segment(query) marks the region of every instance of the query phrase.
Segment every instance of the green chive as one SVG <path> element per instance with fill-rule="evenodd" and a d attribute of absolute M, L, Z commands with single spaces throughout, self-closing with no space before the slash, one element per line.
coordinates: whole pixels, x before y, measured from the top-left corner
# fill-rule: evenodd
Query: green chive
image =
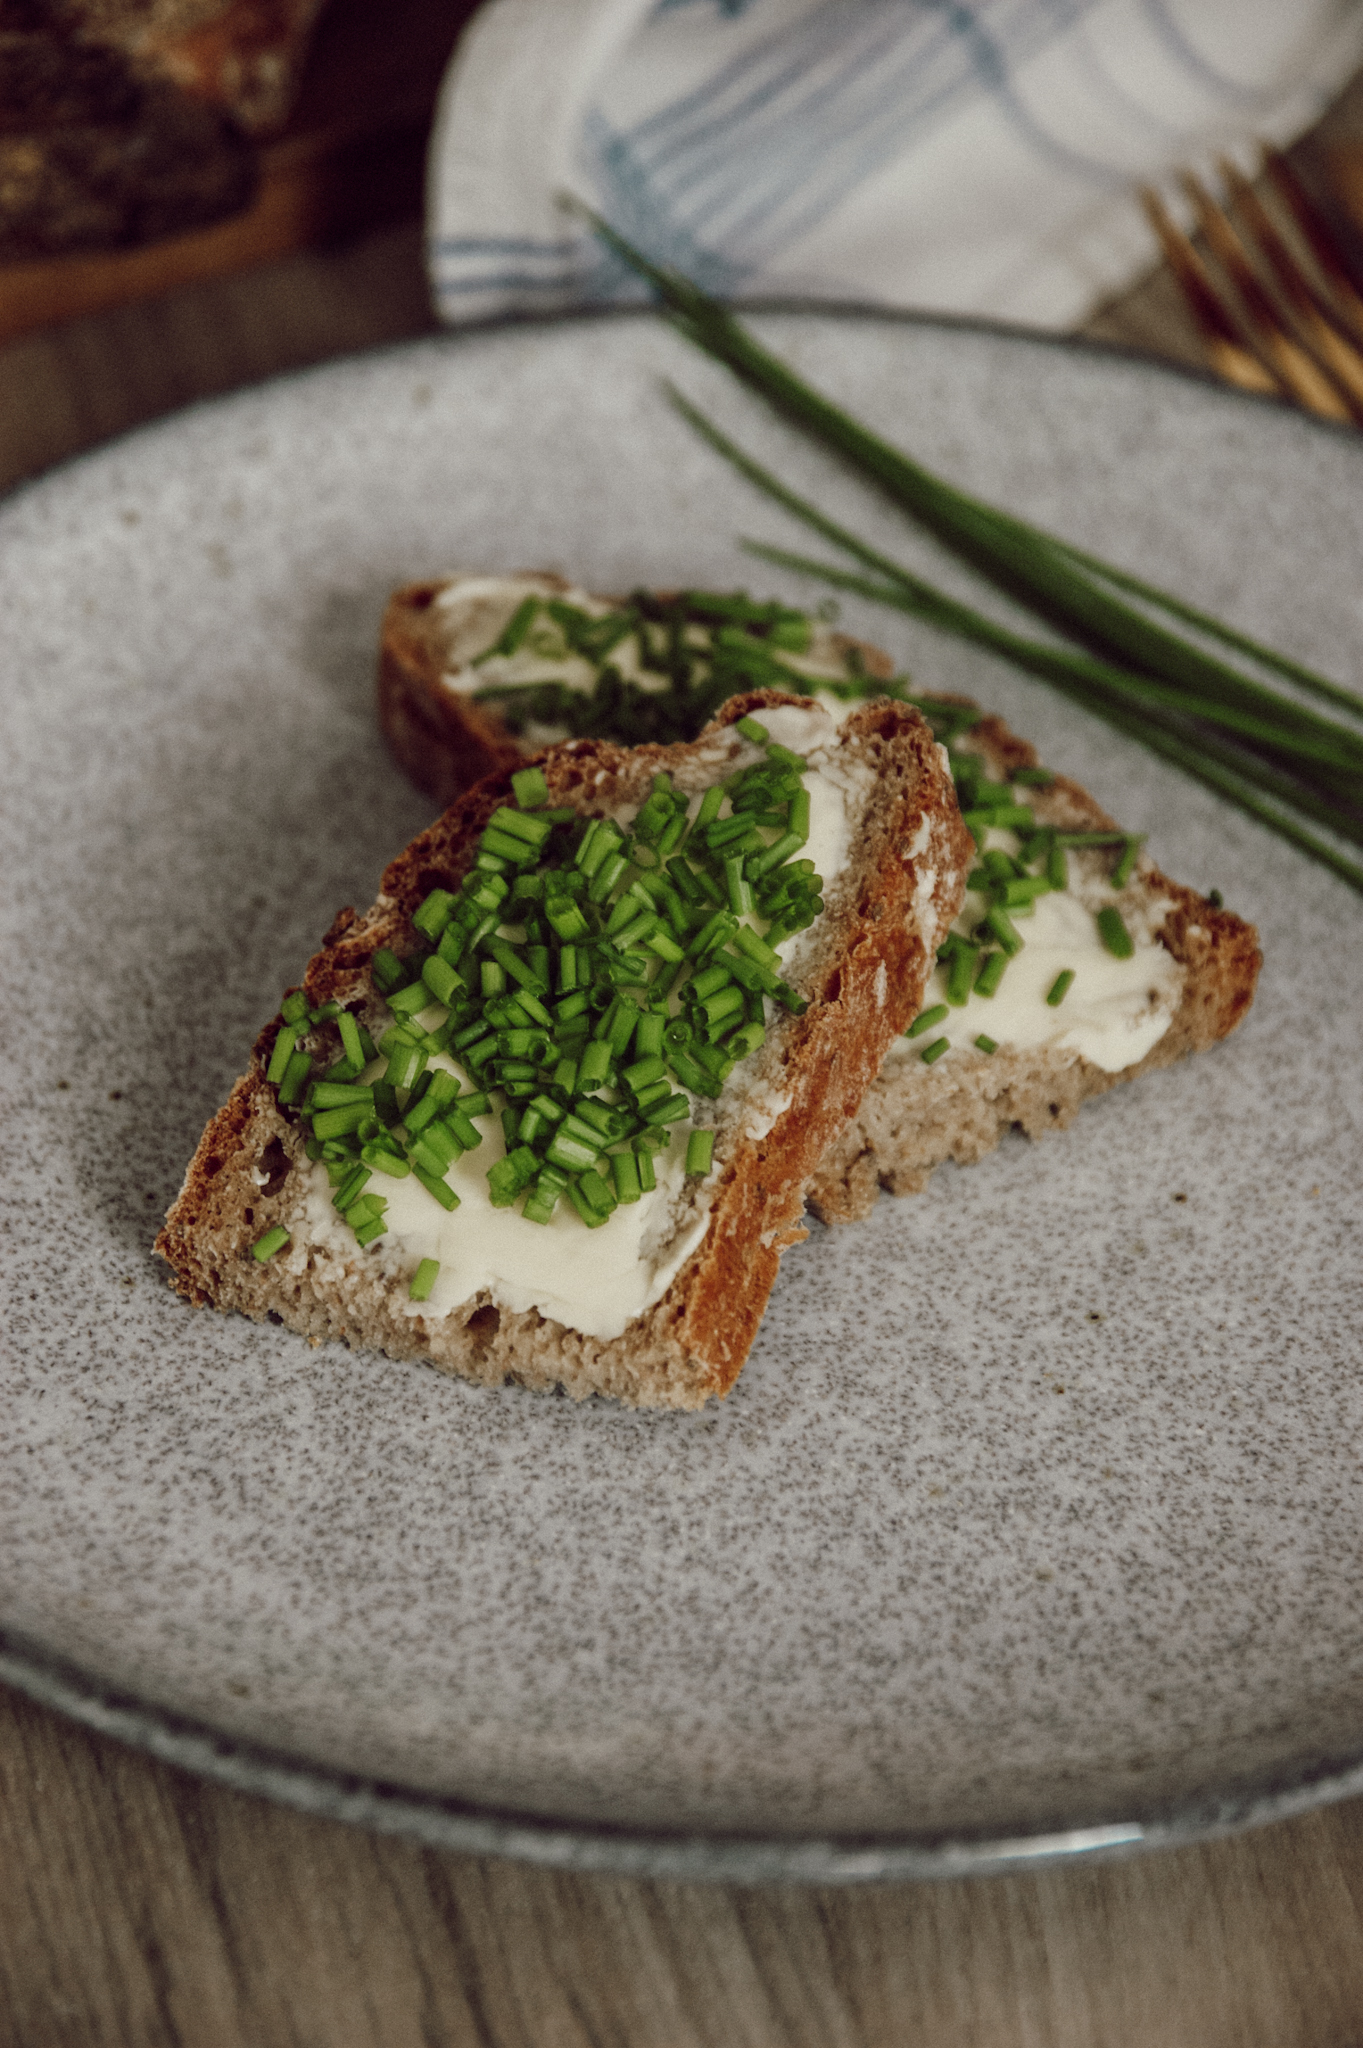
<path fill-rule="evenodd" d="M 266 1232 L 255 1242 L 252 1248 L 254 1258 L 262 1264 L 290 1243 L 290 1233 L 283 1225 L 277 1225 Z"/>
<path fill-rule="evenodd" d="M 412 1166 L 414 1176 L 445 1210 L 453 1212 L 460 1204 L 460 1198 L 441 1176 L 431 1174 L 414 1160 Z"/>
<path fill-rule="evenodd" d="M 1132 958 L 1135 949 L 1133 940 L 1119 910 L 1114 906 L 1104 906 L 1096 915 L 1097 928 L 1104 947 L 1116 958 Z"/>
<path fill-rule="evenodd" d="M 420 1262 L 412 1279 L 409 1290 L 409 1298 L 415 1301 L 425 1301 L 429 1298 L 440 1270 L 440 1261 L 426 1257 Z"/>
<path fill-rule="evenodd" d="M 1057 976 L 1046 996 L 1047 1005 L 1057 1007 L 1063 1002 L 1064 998 L 1075 979 L 1075 970 L 1065 969 Z"/>
<path fill-rule="evenodd" d="M 547 803 L 549 792 L 543 772 L 539 767 L 531 767 L 513 773 L 511 779 L 516 801 L 524 810 L 532 811 L 540 808 Z"/>
<path fill-rule="evenodd" d="M 283 1080 L 299 1034 L 299 1026 L 293 1023 L 285 1023 L 277 1034 L 266 1074 L 267 1081 L 277 1085 Z"/>
<path fill-rule="evenodd" d="M 986 914 L 984 923 L 996 939 L 1006 955 L 1012 956 L 1022 949 L 1023 939 L 1001 906 L 994 903 Z"/>
<path fill-rule="evenodd" d="M 297 1050 L 290 1056 L 283 1079 L 279 1086 L 278 1097 L 281 1104 L 291 1105 L 300 1099 L 308 1082 L 311 1072 L 311 1061 L 306 1053 Z"/>
<path fill-rule="evenodd" d="M 359 1024 L 349 1011 L 342 1010 L 336 1020 L 346 1058 L 358 1071 L 367 1063 Z"/>
<path fill-rule="evenodd" d="M 993 1055 L 998 1049 L 998 1043 L 983 1033 L 975 1037 L 974 1044 L 981 1052 L 987 1055 Z"/>
<path fill-rule="evenodd" d="M 985 998 L 992 998 L 997 991 L 1007 966 L 1009 956 L 1001 951 L 990 951 L 984 955 L 974 983 L 974 992 Z"/>
<path fill-rule="evenodd" d="M 949 1050 L 950 1042 L 945 1036 L 938 1039 L 924 1049 L 920 1056 L 925 1065 L 931 1065 Z"/>
<path fill-rule="evenodd" d="M 904 1034 L 908 1038 L 916 1037 L 948 1017 L 949 1011 L 947 1004 L 940 1004 L 920 1013 L 908 1027 Z M 965 956 L 969 959 L 974 956 Z"/>
<path fill-rule="evenodd" d="M 711 1171 L 714 1139 L 714 1131 L 710 1129 L 693 1129 L 689 1138 L 684 1171 L 689 1175 L 704 1175 Z"/>
<path fill-rule="evenodd" d="M 967 1003 L 971 989 L 976 957 L 974 953 L 962 948 L 953 953 L 948 970 L 947 995 L 948 1004 L 957 1007 L 963 1006 Z"/>
<path fill-rule="evenodd" d="M 782 485 L 674 393 L 679 410 L 711 445 L 761 489 L 882 579 L 876 584 L 777 549 L 753 551 L 912 612 L 943 630 L 1001 651 L 1213 788 L 1361 890 L 1363 869 L 1278 807 L 1278 803 L 1363 844 L 1363 828 L 1351 807 L 1363 758 L 1363 736 L 1268 688 L 1117 595 L 1129 590 L 1172 621 L 1190 623 L 1225 646 L 1246 653 L 1329 701 L 1357 714 L 1360 699 L 1170 595 L 952 487 L 877 437 L 803 381 L 750 335 L 733 315 L 676 271 L 661 269 L 595 216 L 589 216 L 602 240 L 652 285 L 679 330 L 760 394 L 776 411 L 855 466 L 944 543 L 1084 645 L 1086 651 L 1028 642 L 899 569 Z"/>

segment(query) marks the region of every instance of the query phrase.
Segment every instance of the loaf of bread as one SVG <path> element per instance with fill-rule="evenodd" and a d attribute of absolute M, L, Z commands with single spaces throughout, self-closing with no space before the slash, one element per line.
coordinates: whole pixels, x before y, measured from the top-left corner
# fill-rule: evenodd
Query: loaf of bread
<path fill-rule="evenodd" d="M 972 762 L 1034 822 L 1027 836 L 1052 828 L 1059 837 L 1106 835 L 1110 844 L 1062 849 L 1068 886 L 1036 911 L 1010 919 L 1017 954 L 985 971 L 984 989 L 1003 967 L 994 993 L 963 994 L 965 961 L 938 965 L 926 1007 L 946 1012 L 938 1024 L 892 1046 L 883 1070 L 824 1159 L 809 1188 L 810 1205 L 827 1222 L 865 1215 L 881 1187 L 903 1194 L 920 1189 L 936 1163 L 979 1160 L 1013 1126 L 1035 1137 L 1066 1126 L 1087 1098 L 1217 1041 L 1235 1026 L 1252 1000 L 1260 959 L 1256 933 L 1245 921 L 1167 878 L 1135 851 L 1115 891 L 1109 879 L 1122 868 L 1126 835 L 1073 781 L 1041 775 L 1033 748 L 969 704 L 921 698 L 951 744 L 958 778 L 968 790 Z M 461 576 L 401 588 L 388 603 L 380 650 L 379 716 L 394 755 L 417 785 L 443 797 L 490 769 L 522 760 L 527 740 L 507 723 L 513 699 L 477 701 L 492 675 L 523 683 L 540 667 L 585 688 L 591 678 L 585 664 L 478 661 L 524 594 L 564 595 L 562 578 L 533 575 L 502 579 Z M 894 667 L 885 653 L 813 623 L 804 668 L 811 678 L 890 679 Z M 1133 947 L 1120 961 L 1099 936 L 1098 912 L 1115 910 Z M 965 904 L 956 938 L 969 943 L 992 903 L 978 890 Z M 1017 831 L 994 830 L 988 859 L 1014 858 L 1023 845 Z M 979 964 L 1003 949 L 987 934 Z M 1072 977 L 1052 1003 L 1057 977 Z"/>
<path fill-rule="evenodd" d="M 139 245 L 215 223 L 250 206 L 258 186 L 258 162 L 251 140 L 281 126 L 289 111 L 321 0 L 0 0 L 0 259 L 11 260 Z"/>
<path fill-rule="evenodd" d="M 879 1070 L 886 1049 L 919 1009 L 937 945 L 959 908 L 971 853 L 939 747 L 918 712 L 885 699 L 859 706 L 841 723 L 810 702 L 768 691 L 733 700 L 693 743 L 625 749 L 597 739 L 567 742 L 538 756 L 551 815 L 633 820 L 666 775 L 674 803 L 696 805 L 775 745 L 807 760 L 813 807 L 809 845 L 827 892 L 807 928 L 779 941 L 784 1008 L 772 1002 L 721 1085 L 681 1100 L 669 1154 L 657 1153 L 659 1198 L 617 1209 L 590 1239 L 565 1201 L 545 1225 L 499 1207 L 497 1271 L 461 1270 L 460 1226 L 492 1231 L 482 1161 L 498 1153 L 498 1136 L 459 1163 L 465 1206 L 447 1219 L 432 1201 L 415 1232 L 395 1228 L 363 1246 L 338 1217 L 326 1160 L 302 1121 L 296 1088 L 273 1081 L 293 1061 L 332 1061 L 360 1031 L 389 1045 L 394 965 L 431 940 L 433 911 L 471 874 L 479 888 L 493 818 L 517 800 L 509 775 L 492 776 L 459 800 L 388 867 L 378 899 L 361 917 L 344 910 L 306 971 L 302 991 L 259 1036 L 249 1069 L 207 1128 L 156 1246 L 190 1301 L 278 1320 L 310 1337 L 373 1347 L 481 1381 L 609 1395 L 631 1404 L 691 1408 L 729 1390 L 749 1350 L 786 1245 L 798 1238 L 807 1185 Z M 417 1300 L 430 1219 L 447 1231 L 440 1293 Z M 691 1127 L 706 1131 L 706 1169 L 681 1172 Z M 683 986 L 707 944 L 700 930 L 676 970 Z M 652 1007 L 676 1018 L 677 993 L 652 997 Z M 568 1078 L 558 1106 L 579 1107 Z"/>

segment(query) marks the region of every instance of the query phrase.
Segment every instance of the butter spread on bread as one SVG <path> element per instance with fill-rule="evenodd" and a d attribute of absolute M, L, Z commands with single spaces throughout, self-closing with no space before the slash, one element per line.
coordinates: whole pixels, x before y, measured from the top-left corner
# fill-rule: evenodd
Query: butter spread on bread
<path fill-rule="evenodd" d="M 623 1202 L 588 1236 L 577 1216 L 538 1225 L 511 1211 L 497 1229 L 519 1231 L 523 1251 L 465 1272 L 449 1291 L 418 1298 L 432 1259 L 462 1256 L 430 1248 L 445 1226 L 416 1204 L 404 1174 L 386 1200 L 390 1227 L 354 1233 L 319 1215 L 318 1159 L 296 1095 L 268 1078 L 298 1056 L 320 1071 L 343 1050 L 343 1026 L 378 1047 L 390 1018 L 375 962 L 413 955 L 422 943 L 421 915 L 433 892 L 458 890 L 513 789 L 509 776 L 491 777 L 467 794 L 388 868 L 378 900 L 362 918 L 343 912 L 309 968 L 299 999 L 307 1008 L 280 1058 L 283 1016 L 261 1033 L 251 1067 L 208 1128 L 157 1245 L 190 1300 L 277 1318 L 310 1336 L 365 1344 L 482 1380 L 605 1393 L 641 1405 L 692 1407 L 728 1390 L 747 1355 L 785 1246 L 799 1236 L 806 1184 L 878 1069 L 888 1045 L 918 1011 L 936 948 L 960 905 L 972 845 L 956 809 L 942 751 L 916 711 L 884 700 L 857 706 L 841 724 L 807 702 L 763 692 L 735 700 L 694 743 L 621 749 L 601 740 L 574 740 L 539 757 L 549 806 L 598 818 L 634 818 L 661 774 L 687 799 L 714 789 L 757 756 L 737 725 L 750 716 L 797 739 L 814 764 L 809 836 L 831 873 L 823 908 L 807 929 L 781 934 L 780 965 L 795 1006 L 774 1005 L 760 1041 L 754 1031 L 724 1084 L 681 1105 L 708 1155 L 704 1172 L 660 1171 L 658 1204 Z M 622 1248 L 623 1292 L 590 1284 L 613 1230 Z M 591 1289 L 576 1295 L 546 1251 L 558 1230 Z M 684 1159 L 679 1135 L 658 1157 Z M 487 1184 L 487 1165 L 466 1161 Z M 463 1205 L 447 1221 L 457 1233 Z"/>

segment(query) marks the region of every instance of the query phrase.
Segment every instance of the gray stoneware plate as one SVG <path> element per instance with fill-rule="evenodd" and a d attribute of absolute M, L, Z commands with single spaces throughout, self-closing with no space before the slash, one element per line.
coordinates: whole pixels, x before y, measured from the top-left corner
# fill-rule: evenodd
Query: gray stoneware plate
<path fill-rule="evenodd" d="M 457 565 L 557 566 L 589 587 L 775 582 L 735 548 L 738 533 L 792 537 L 664 408 L 658 379 L 668 372 L 787 473 L 915 559 L 927 550 L 645 314 L 476 333 L 335 364 L 171 419 L 35 483 L 0 510 L 0 630 L 4 637 L 4 1199 L 3 1671 L 34 1694 L 173 1759 L 301 1804 L 454 1845 L 651 1873 L 826 1878 L 944 1872 L 1210 1832 L 1363 1787 L 1363 1586 L 1359 1264 L 1363 915 L 1346 887 L 1039 687 L 868 609 L 845 614 L 932 682 L 994 705 L 1150 843 L 1161 864 L 1258 921 L 1268 959 L 1256 1008 L 1225 1047 L 1090 1106 L 1067 1136 L 1001 1152 L 790 1254 L 748 1367 L 723 1408 L 687 1419 L 487 1390 L 182 1305 L 148 1248 L 202 1126 L 338 906 L 369 902 L 383 863 L 428 817 L 383 754 L 371 707 L 375 631 L 390 584 Z M 803 367 L 932 463 L 1358 684 L 1363 633 L 1363 446 L 1354 438 L 1121 357 L 991 331 L 855 315 L 779 313 L 761 324 Z"/>

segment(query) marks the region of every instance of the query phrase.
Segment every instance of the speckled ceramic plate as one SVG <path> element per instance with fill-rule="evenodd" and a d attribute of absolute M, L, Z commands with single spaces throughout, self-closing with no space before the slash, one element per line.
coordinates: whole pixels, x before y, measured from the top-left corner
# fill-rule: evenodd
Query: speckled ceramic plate
<path fill-rule="evenodd" d="M 201 1127 L 338 905 L 369 901 L 383 863 L 427 818 L 379 744 L 371 704 L 375 634 L 390 584 L 455 565 L 556 566 L 587 585 L 774 582 L 736 551 L 737 534 L 791 531 L 687 435 L 658 394 L 670 373 L 785 469 L 910 555 L 926 550 L 645 315 L 469 335 L 330 366 L 161 423 L 27 488 L 0 510 L 4 1039 L 3 1669 L 22 1686 L 167 1755 L 287 1798 L 441 1841 L 620 1869 L 824 1877 L 985 1867 L 1015 1857 L 1163 1839 L 1277 1813 L 1353 1786 L 1363 1748 L 1360 1221 L 1363 910 L 1346 888 L 1039 687 L 871 611 L 847 614 L 931 681 L 993 704 L 1150 842 L 1162 864 L 1258 921 L 1267 962 L 1255 1011 L 1230 1043 L 1088 1107 L 1067 1136 L 1002 1150 L 789 1255 L 749 1365 L 726 1405 L 700 1417 L 657 1416 L 466 1385 L 182 1305 L 149 1247 Z M 1300 418 L 1122 358 L 983 330 L 825 313 L 770 315 L 767 331 L 817 378 L 951 475 L 1143 570 L 1357 684 L 1363 635 L 1363 443 Z"/>

